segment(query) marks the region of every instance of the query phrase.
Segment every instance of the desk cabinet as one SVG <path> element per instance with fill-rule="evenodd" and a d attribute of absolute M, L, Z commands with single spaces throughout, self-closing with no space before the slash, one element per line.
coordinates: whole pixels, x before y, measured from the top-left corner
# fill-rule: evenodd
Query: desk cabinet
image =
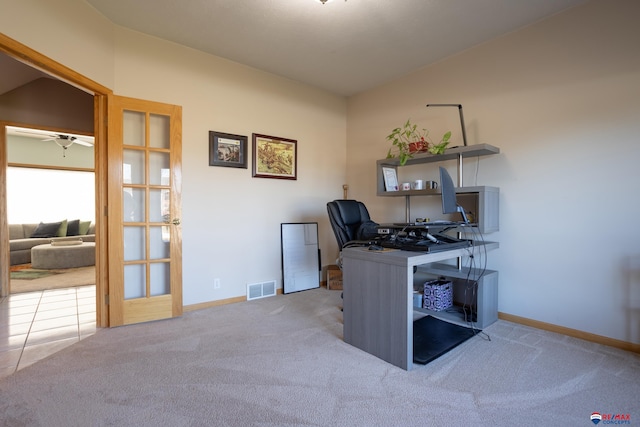
<path fill-rule="evenodd" d="M 455 266 L 439 263 L 426 266 L 419 266 L 417 273 L 413 275 L 414 289 L 418 289 L 425 282 L 442 276 L 453 282 L 453 299 L 454 305 L 451 309 L 437 312 L 422 308 L 414 308 L 414 310 L 455 323 L 467 326 L 467 320 L 473 320 L 473 326 L 479 329 L 483 329 L 498 320 L 498 272 L 493 270 L 483 270 L 480 276 L 481 270 L 466 268 L 459 269 Z M 466 315 L 462 308 L 467 308 Z"/>
<path fill-rule="evenodd" d="M 383 251 L 371 251 L 362 247 L 343 248 L 343 309 L 344 341 L 399 367 L 406 370 L 411 370 L 413 366 L 413 332 L 414 310 L 413 306 L 414 268 L 420 266 L 421 275 L 429 265 L 469 254 L 469 248 L 430 253 L 401 251 L 397 250 Z M 479 318 L 486 326 L 497 318 L 497 290 L 497 275 L 486 277 L 478 283 L 482 290 L 477 301 Z M 483 251 L 498 248 L 498 243 L 486 242 Z M 489 277 L 495 277 L 495 283 L 491 283 Z M 433 313 L 437 316 L 443 316 L 447 313 Z M 441 270 L 447 267 L 438 266 Z"/>

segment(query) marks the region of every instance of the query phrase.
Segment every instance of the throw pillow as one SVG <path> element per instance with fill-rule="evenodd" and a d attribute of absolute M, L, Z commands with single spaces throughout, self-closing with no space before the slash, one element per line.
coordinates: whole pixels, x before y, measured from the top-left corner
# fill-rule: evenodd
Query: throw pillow
<path fill-rule="evenodd" d="M 49 223 L 42 223 L 42 221 L 34 231 L 30 237 L 35 238 L 44 238 L 55 237 L 62 223 L 63 222 Z"/>
<path fill-rule="evenodd" d="M 90 227 L 91 223 L 91 221 L 80 221 L 79 224 L 79 230 L 78 234 L 81 235 L 86 235 Z"/>
<path fill-rule="evenodd" d="M 76 236 L 80 234 L 79 231 L 79 226 L 80 220 L 78 219 L 74 220 L 68 221 L 67 226 L 67 231 L 66 235 L 69 236 Z"/>
<path fill-rule="evenodd" d="M 65 218 L 60 224 L 60 226 L 57 232 L 56 237 L 62 237 L 66 236 L 68 224 L 68 222 Z"/>

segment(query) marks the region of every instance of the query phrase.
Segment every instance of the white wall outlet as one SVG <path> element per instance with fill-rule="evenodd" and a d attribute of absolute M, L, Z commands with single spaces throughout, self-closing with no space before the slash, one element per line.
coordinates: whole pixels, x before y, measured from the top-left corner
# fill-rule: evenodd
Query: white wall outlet
<path fill-rule="evenodd" d="M 214 289 L 220 289 L 221 285 L 220 279 L 219 278 L 215 278 L 214 281 Z"/>

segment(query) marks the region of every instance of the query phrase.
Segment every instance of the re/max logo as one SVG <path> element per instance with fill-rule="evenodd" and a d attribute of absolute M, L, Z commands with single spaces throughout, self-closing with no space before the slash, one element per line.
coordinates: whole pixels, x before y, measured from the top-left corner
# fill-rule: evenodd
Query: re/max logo
<path fill-rule="evenodd" d="M 596 425 L 601 422 L 604 424 L 630 424 L 630 420 L 631 418 L 630 414 L 609 414 L 594 412 L 591 416 L 591 421 Z"/>

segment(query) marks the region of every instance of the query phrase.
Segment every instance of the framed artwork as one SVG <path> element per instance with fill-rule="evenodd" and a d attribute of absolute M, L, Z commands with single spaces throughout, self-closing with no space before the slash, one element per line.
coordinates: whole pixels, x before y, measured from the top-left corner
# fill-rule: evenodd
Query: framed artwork
<path fill-rule="evenodd" d="M 209 166 L 217 166 L 241 168 L 247 168 L 247 150 L 248 140 L 247 136 L 229 134 L 215 131 L 209 131 Z"/>
<path fill-rule="evenodd" d="M 252 176 L 255 177 L 297 180 L 297 141 L 288 139 L 254 133 L 252 136 L 253 142 L 253 159 Z"/>

